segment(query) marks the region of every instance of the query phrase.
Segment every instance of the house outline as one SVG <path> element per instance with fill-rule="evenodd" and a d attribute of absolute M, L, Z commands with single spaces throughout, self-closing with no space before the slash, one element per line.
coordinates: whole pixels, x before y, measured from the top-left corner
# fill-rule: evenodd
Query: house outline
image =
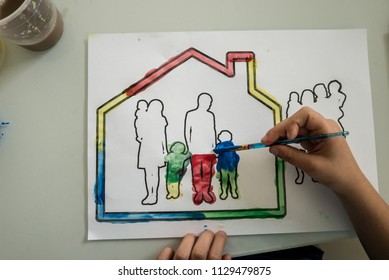
<path fill-rule="evenodd" d="M 194 48 L 190 48 L 170 59 L 159 67 L 150 71 L 141 79 L 96 109 L 96 181 L 95 190 L 96 220 L 100 222 L 126 222 L 131 223 L 138 222 L 161 221 L 196 220 L 209 219 L 231 219 L 254 218 L 283 218 L 286 214 L 285 168 L 284 161 L 279 158 L 275 157 L 275 181 L 277 196 L 277 207 L 273 208 L 258 208 L 227 210 L 219 210 L 168 212 L 170 211 L 158 212 L 106 212 L 105 207 L 105 170 L 106 160 L 105 156 L 106 136 L 106 118 L 108 113 L 115 109 L 130 98 L 146 90 L 151 86 L 167 75 L 172 71 L 192 58 L 204 64 L 230 78 L 235 77 L 235 63 L 242 62 L 246 62 L 247 76 L 247 90 L 250 96 L 254 97 L 258 101 L 272 111 L 274 126 L 282 120 L 282 107 L 276 98 L 262 89 L 257 87 L 256 80 L 256 61 L 254 52 L 238 51 L 228 52 L 226 55 L 226 63 L 223 64 Z"/>

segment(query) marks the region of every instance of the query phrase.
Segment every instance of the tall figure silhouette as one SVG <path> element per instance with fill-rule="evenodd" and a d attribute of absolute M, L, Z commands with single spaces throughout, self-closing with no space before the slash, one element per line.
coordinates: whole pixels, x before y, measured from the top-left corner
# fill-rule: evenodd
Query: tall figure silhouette
<path fill-rule="evenodd" d="M 185 116 L 184 127 L 186 145 L 192 154 L 191 160 L 192 180 L 192 187 L 193 193 L 192 198 L 195 205 L 199 205 L 204 201 L 207 203 L 211 204 L 216 201 L 216 197 L 213 191 L 212 178 L 215 173 L 214 167 L 216 163 L 216 155 L 211 152 L 216 145 L 216 127 L 215 116 L 211 109 L 213 99 L 211 95 L 207 93 L 201 93 L 197 99 L 197 107 L 187 112 Z"/>
<path fill-rule="evenodd" d="M 139 144 L 138 155 L 138 161 L 137 165 L 138 169 L 143 169 L 144 173 L 146 192 L 146 197 L 140 202 L 144 205 L 152 205 L 157 203 L 158 199 L 158 191 L 160 183 L 160 168 L 165 166 L 164 158 L 167 153 L 167 139 L 166 130 L 168 123 L 166 118 L 163 113 L 164 107 L 163 103 L 159 99 L 154 99 L 148 103 L 144 100 L 138 101 L 134 124 L 136 132 L 136 140 Z"/>

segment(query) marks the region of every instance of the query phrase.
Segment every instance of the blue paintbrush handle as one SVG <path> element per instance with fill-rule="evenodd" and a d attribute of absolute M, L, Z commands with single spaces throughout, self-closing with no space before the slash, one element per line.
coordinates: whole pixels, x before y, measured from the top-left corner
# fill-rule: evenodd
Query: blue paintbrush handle
<path fill-rule="evenodd" d="M 348 131 L 344 131 L 344 132 L 331 133 L 327 134 L 316 135 L 300 137 L 288 140 L 279 140 L 277 141 L 273 144 L 271 145 L 289 144 L 296 143 L 300 143 L 306 141 L 311 141 L 323 139 L 338 137 L 345 137 L 350 134 L 349 133 Z"/>
<path fill-rule="evenodd" d="M 300 143 L 306 141 L 311 141 L 330 138 L 341 137 L 345 137 L 350 134 L 347 130 L 342 132 L 332 133 L 326 134 L 307 136 L 299 137 L 292 139 L 280 140 L 276 141 L 271 145 L 270 146 L 274 145 L 283 145 L 296 143 Z M 215 148 L 213 151 L 218 154 L 223 152 L 245 150 L 255 149 L 269 147 L 269 146 L 269 145 L 265 145 L 261 143 L 254 143 L 252 144 L 240 145 L 222 148 Z"/>

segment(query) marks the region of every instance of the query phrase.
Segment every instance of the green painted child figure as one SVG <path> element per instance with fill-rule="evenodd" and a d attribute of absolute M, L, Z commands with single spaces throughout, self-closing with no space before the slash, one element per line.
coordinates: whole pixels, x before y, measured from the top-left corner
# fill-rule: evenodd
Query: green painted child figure
<path fill-rule="evenodd" d="M 182 179 L 186 172 L 190 161 L 191 153 L 187 151 L 186 146 L 182 142 L 176 141 L 168 148 L 168 153 L 165 157 L 165 162 L 167 163 L 166 174 L 166 184 L 167 192 L 166 199 L 178 199 L 181 195 L 180 188 Z"/>

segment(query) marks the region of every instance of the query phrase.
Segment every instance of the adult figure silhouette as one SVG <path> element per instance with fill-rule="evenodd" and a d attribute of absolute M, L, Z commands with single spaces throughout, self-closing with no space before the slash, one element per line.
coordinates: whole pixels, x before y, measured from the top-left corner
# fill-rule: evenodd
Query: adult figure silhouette
<path fill-rule="evenodd" d="M 192 154 L 191 160 L 192 180 L 192 189 L 194 193 L 192 196 L 193 201 L 195 205 L 199 205 L 204 201 L 207 203 L 211 204 L 216 201 L 216 197 L 213 191 L 212 178 L 215 173 L 214 166 L 216 162 L 216 155 L 211 152 L 216 145 L 216 127 L 215 116 L 211 109 L 213 99 L 211 95 L 207 93 L 201 93 L 197 99 L 197 107 L 187 112 L 185 116 L 184 127 L 186 145 Z"/>
<path fill-rule="evenodd" d="M 137 101 L 137 109 L 135 113 L 135 120 L 134 124 L 136 132 L 136 141 L 139 142 L 138 157 L 138 161 L 137 165 L 138 169 L 143 169 L 145 178 L 146 196 L 141 203 L 144 205 L 152 205 L 157 203 L 158 199 L 158 191 L 160 183 L 160 168 L 165 166 L 164 158 L 167 153 L 167 137 L 166 130 L 168 123 L 166 118 L 163 113 L 164 107 L 163 103 L 159 99 L 154 99 L 148 103 L 144 100 Z"/>

